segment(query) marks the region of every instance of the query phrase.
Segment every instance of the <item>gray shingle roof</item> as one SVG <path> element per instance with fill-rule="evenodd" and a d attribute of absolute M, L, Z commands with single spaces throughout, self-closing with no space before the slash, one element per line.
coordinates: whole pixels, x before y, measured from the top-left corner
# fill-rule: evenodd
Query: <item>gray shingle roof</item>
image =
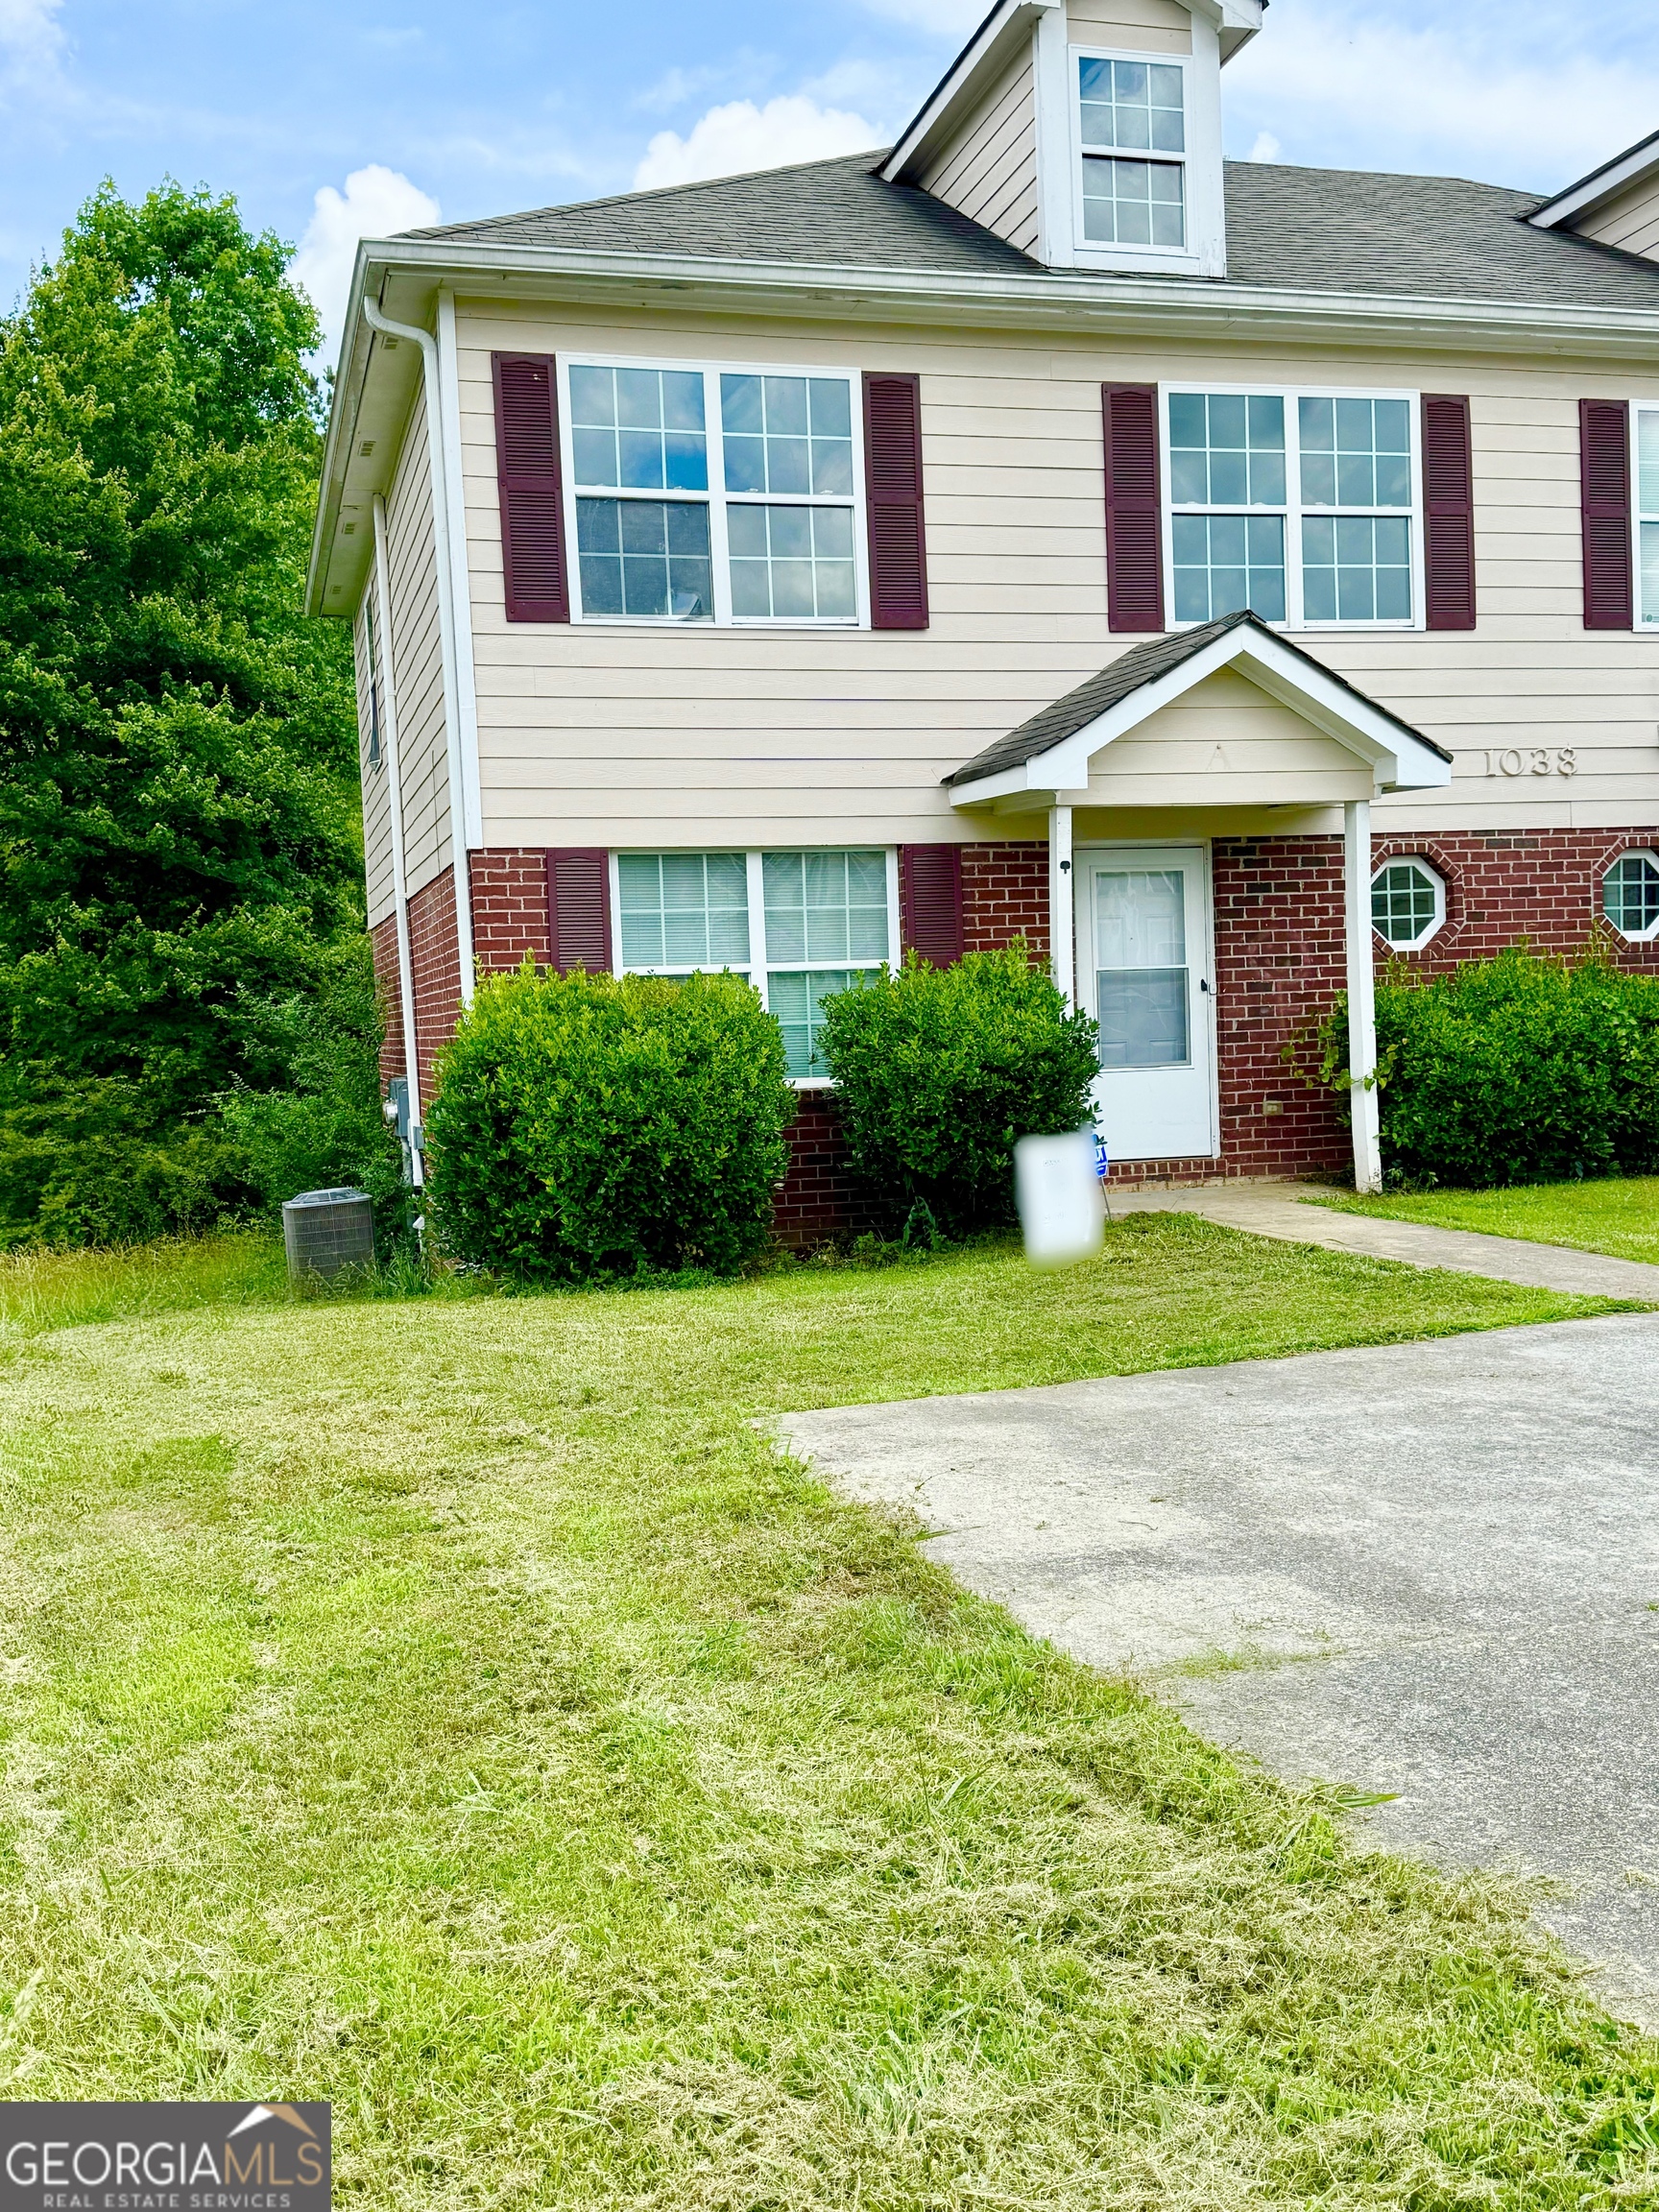
<path fill-rule="evenodd" d="M 1563 231 L 1536 229 L 1522 219 L 1542 204 L 1538 195 L 1454 180 L 1228 162 L 1226 176 L 1230 282 L 1341 294 L 1641 309 L 1659 308 L 1659 266 Z M 987 230 L 914 187 L 886 184 L 875 173 L 868 154 L 410 233 L 416 237 L 490 245 L 647 252 L 908 272 L 1041 277 L 1040 266 Z M 1126 280 L 1102 273 L 1102 287 Z"/>
<path fill-rule="evenodd" d="M 1112 708 L 1190 660 L 1213 641 L 1239 628 L 1249 627 L 1307 662 L 1322 676 L 1336 683 L 1446 760 L 1453 757 L 1307 653 L 1292 640 L 1269 629 L 1254 613 L 1244 610 L 1188 631 L 1154 637 L 1129 650 L 1100 671 L 997 741 L 941 781 L 949 786 L 967 783 L 1025 764 L 1081 731 Z"/>

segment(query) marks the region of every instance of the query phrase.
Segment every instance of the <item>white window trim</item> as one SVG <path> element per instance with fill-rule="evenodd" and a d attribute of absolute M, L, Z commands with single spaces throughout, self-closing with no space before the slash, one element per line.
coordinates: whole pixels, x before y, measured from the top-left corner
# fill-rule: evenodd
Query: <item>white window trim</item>
<path fill-rule="evenodd" d="M 563 498 L 571 620 L 585 625 L 691 633 L 718 629 L 844 631 L 870 628 L 866 493 L 861 372 L 854 368 L 780 361 L 762 362 L 583 350 L 558 354 L 559 423 Z M 705 493 L 576 486 L 569 372 L 576 366 L 697 373 L 704 378 L 709 490 Z M 589 614 L 583 610 L 576 508 L 578 496 L 702 505 L 709 511 L 714 609 L 711 622 L 688 622 L 669 616 Z M 849 386 L 853 457 L 853 495 L 795 493 L 744 494 L 726 492 L 719 386 L 721 374 L 785 375 L 842 380 Z M 788 505 L 852 509 L 856 613 L 853 617 L 735 616 L 732 613 L 727 505 Z"/>
<path fill-rule="evenodd" d="M 897 846 L 846 844 L 817 848 L 781 843 L 759 849 L 714 844 L 677 848 L 659 845 L 622 848 L 611 851 L 608 863 L 613 974 L 619 977 L 628 973 L 662 973 L 676 974 L 728 972 L 745 976 L 757 990 L 763 1007 L 770 1013 L 766 949 L 763 859 L 766 852 L 881 851 L 884 855 L 887 924 L 886 966 L 895 969 L 901 966 L 899 856 Z M 662 971 L 630 971 L 623 963 L 619 861 L 625 853 L 659 854 L 677 850 L 706 854 L 740 854 L 746 864 L 750 956 L 746 963 L 726 962 L 714 967 Z M 790 1087 L 801 1092 L 834 1089 L 832 1077 L 786 1077 Z M 814 962 L 778 963 L 778 973 L 793 973 L 811 968 Z M 873 972 L 878 962 L 826 963 Z"/>
<path fill-rule="evenodd" d="M 1659 509 L 1646 515 L 1641 504 L 1641 475 L 1640 453 L 1642 418 L 1648 417 L 1659 422 L 1659 401 L 1631 401 L 1630 468 L 1631 471 L 1630 501 L 1632 527 L 1632 585 L 1634 628 L 1639 631 L 1659 631 L 1659 602 L 1650 613 L 1646 611 L 1643 598 L 1642 536 L 1644 523 L 1659 526 Z"/>
<path fill-rule="evenodd" d="M 1358 385 L 1250 385 L 1241 381 L 1203 382 L 1180 380 L 1159 386 L 1159 421 L 1165 602 L 1169 631 L 1186 631 L 1202 625 L 1175 619 L 1173 525 L 1176 514 L 1284 515 L 1286 521 L 1286 619 L 1276 629 L 1322 634 L 1408 633 L 1426 630 L 1426 582 L 1424 549 L 1420 394 L 1414 391 Z M 1173 501 L 1169 405 L 1172 396 L 1275 397 L 1285 400 L 1286 499 L 1284 508 L 1178 505 Z M 1410 508 L 1304 508 L 1301 499 L 1301 461 L 1298 402 L 1304 398 L 1352 398 L 1404 401 L 1407 405 L 1410 454 Z M 1313 621 L 1305 616 L 1302 524 L 1310 515 L 1316 518 L 1331 515 L 1408 519 L 1413 616 L 1407 620 L 1391 619 Z"/>
<path fill-rule="evenodd" d="M 1644 931 L 1627 930 L 1606 913 L 1605 891 L 1606 878 L 1621 862 L 1630 858 L 1645 859 L 1659 869 L 1659 852 L 1651 848 L 1630 848 L 1614 854 L 1602 871 L 1597 887 L 1599 893 L 1599 916 L 1627 943 L 1635 944 L 1652 942 L 1659 934 L 1659 918 Z"/>
<path fill-rule="evenodd" d="M 1434 911 L 1431 921 L 1415 939 L 1404 941 L 1388 938 L 1373 924 L 1374 934 L 1390 951 L 1407 952 L 1421 950 L 1434 938 L 1445 926 L 1447 910 L 1446 884 L 1440 871 L 1422 854 L 1412 853 L 1389 854 L 1372 870 L 1371 888 L 1374 893 L 1379 878 L 1391 867 L 1409 866 L 1418 869 L 1429 878 L 1434 892 Z"/>
<path fill-rule="evenodd" d="M 1078 264 L 1121 265 L 1125 258 L 1138 265 L 1144 260 L 1180 265 L 1193 261 L 1192 91 L 1194 74 L 1191 56 L 1075 43 L 1068 48 L 1068 84 L 1070 117 L 1070 185 L 1073 235 Z M 1086 147 L 1082 138 L 1079 63 L 1084 60 L 1104 60 L 1176 67 L 1182 73 L 1184 150 L 1180 155 Z M 1082 163 L 1086 157 L 1150 161 L 1181 168 L 1183 185 L 1184 240 L 1178 248 L 1089 240 L 1086 234 Z"/>

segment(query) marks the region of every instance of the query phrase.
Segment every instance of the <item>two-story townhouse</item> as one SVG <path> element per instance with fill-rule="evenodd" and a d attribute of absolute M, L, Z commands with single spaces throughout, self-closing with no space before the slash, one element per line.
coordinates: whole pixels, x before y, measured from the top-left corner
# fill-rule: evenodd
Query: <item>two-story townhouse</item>
<path fill-rule="evenodd" d="M 1464 181 L 1222 162 L 1221 67 L 1262 26 L 1262 0 L 1000 0 L 889 152 L 415 233 L 360 249 L 329 432 L 308 604 L 356 625 L 370 915 L 391 1015 L 387 1069 L 429 1097 L 433 1057 L 482 970 L 515 963 L 749 974 L 781 1022 L 803 1105 L 780 1227 L 802 1235 L 847 1218 L 832 1111 L 813 1045 L 820 997 L 911 946 L 940 962 L 1023 934 L 1101 1026 L 1098 1115 L 1119 1173 L 1163 1178 L 1354 1169 L 1362 1188 L 1379 1178 L 1374 1092 L 1358 1092 L 1352 1136 L 1282 1054 L 1346 985 L 1363 1075 L 1377 950 L 1433 967 L 1519 940 L 1572 950 L 1603 926 L 1630 964 L 1659 966 L 1659 135 L 1552 200 Z"/>

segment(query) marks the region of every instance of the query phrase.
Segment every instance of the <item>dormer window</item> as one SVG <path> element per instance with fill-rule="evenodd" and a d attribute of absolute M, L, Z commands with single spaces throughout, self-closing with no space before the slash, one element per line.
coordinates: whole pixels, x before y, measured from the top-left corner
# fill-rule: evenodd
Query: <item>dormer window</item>
<path fill-rule="evenodd" d="M 1186 125 L 1185 68 L 1178 62 L 1082 54 L 1075 56 L 1080 126 L 1082 242 L 1089 244 L 1184 251 L 1187 245 Z"/>

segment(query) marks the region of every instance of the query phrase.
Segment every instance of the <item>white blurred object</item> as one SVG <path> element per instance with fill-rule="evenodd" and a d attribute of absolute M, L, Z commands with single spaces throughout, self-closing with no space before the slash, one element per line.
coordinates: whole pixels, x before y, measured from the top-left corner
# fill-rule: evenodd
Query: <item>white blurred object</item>
<path fill-rule="evenodd" d="M 1087 1129 L 1057 1136 L 1027 1136 L 1015 1146 L 1016 1195 L 1028 1261 L 1037 1267 L 1061 1268 L 1098 1256 L 1103 1246 L 1105 1204 L 1097 1172 L 1094 1133 Z"/>

